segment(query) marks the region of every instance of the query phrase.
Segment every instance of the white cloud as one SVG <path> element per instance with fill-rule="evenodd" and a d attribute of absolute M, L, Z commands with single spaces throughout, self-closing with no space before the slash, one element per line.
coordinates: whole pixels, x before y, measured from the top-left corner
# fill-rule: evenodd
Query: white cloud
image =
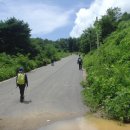
<path fill-rule="evenodd" d="M 92 25 L 96 18 L 96 17 L 100 17 L 99 18 L 106 13 L 106 10 L 111 7 L 117 7 L 121 8 L 122 13 L 123 12 L 125 11 L 130 12 L 130 4 L 129 0 L 95 0 L 90 6 L 90 7 L 86 9 L 87 8 L 82 8 L 76 13 L 76 17 L 75 24 L 71 32 L 70 31 L 70 36 L 73 37 L 78 37 L 82 34 L 83 30 L 84 30 Z"/>
<path fill-rule="evenodd" d="M 25 3 L 25 1 L 23 2 L 19 1 L 5 0 L 6 1 L 2 0 L 0 2 L 0 20 L 4 20 L 6 19 L 14 16 L 15 17 L 18 19 L 23 20 L 28 23 L 30 27 L 32 30 L 32 35 L 37 35 L 43 33 L 43 34 L 47 34 L 54 31 L 56 29 L 65 26 L 69 23 L 70 17 L 72 13 L 72 11 L 65 11 L 59 7 L 52 5 L 43 4 L 42 2 L 38 3 L 39 2 L 29 2 L 29 1 Z"/>

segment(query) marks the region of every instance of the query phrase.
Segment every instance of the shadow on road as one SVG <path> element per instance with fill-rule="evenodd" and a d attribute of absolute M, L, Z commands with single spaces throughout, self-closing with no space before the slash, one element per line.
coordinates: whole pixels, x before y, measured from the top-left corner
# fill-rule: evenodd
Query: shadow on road
<path fill-rule="evenodd" d="M 31 100 L 27 101 L 26 100 L 22 103 L 27 104 L 28 104 L 32 102 Z"/>

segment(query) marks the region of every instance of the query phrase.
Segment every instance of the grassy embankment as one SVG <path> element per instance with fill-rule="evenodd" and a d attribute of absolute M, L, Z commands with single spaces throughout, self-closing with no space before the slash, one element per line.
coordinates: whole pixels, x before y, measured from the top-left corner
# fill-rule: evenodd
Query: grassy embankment
<path fill-rule="evenodd" d="M 127 122 L 128 121 L 130 121 L 130 22 L 122 22 L 118 25 L 118 29 L 114 32 L 108 37 L 105 40 L 103 45 L 97 50 L 86 55 L 84 59 L 84 66 L 86 70 L 88 76 L 86 80 L 87 81 L 83 83 L 84 89 L 83 93 L 84 101 L 90 106 L 92 111 L 96 111 L 100 110 L 107 115 L 107 117 Z"/>

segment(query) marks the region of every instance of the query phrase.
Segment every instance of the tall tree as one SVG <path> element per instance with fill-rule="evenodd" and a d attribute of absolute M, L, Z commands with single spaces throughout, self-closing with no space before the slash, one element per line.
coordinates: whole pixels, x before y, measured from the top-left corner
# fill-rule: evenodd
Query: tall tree
<path fill-rule="evenodd" d="M 121 21 L 125 21 L 130 20 L 130 14 L 126 12 L 122 15 L 120 22 Z"/>
<path fill-rule="evenodd" d="M 91 27 L 90 27 L 85 30 L 84 31 L 80 38 L 80 50 L 85 53 L 87 53 L 96 48 L 97 47 L 96 38 L 96 33 L 95 28 Z"/>
<path fill-rule="evenodd" d="M 120 8 L 116 7 L 117 8 L 111 8 L 107 10 L 107 14 L 103 16 L 102 17 L 99 21 L 100 27 L 101 25 L 102 38 L 104 39 L 106 37 L 112 32 L 116 30 L 117 26 L 122 14 L 121 15 L 121 11 Z"/>
<path fill-rule="evenodd" d="M 28 24 L 23 22 L 24 21 L 18 20 L 17 19 L 13 17 L 14 18 L 11 18 L 5 21 L 1 21 L 0 24 L 0 43 L 1 49 L 0 47 L 0 52 L 4 52 L 14 54 L 18 52 L 24 53 L 28 53 L 31 50 L 30 45 L 30 31 L 31 31 Z"/>

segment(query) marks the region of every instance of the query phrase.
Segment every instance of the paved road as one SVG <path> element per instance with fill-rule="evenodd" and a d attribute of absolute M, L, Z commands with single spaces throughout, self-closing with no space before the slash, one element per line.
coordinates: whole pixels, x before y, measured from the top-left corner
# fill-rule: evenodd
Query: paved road
<path fill-rule="evenodd" d="M 36 130 L 44 125 L 48 124 L 46 123 L 51 123 L 57 120 L 62 120 L 69 117 L 70 118 L 77 116 L 80 116 L 86 112 L 87 108 L 83 105 L 80 92 L 82 88 L 79 83 L 82 81 L 83 76 L 83 72 L 78 70 L 77 59 L 78 57 L 75 55 L 73 55 L 56 62 L 54 66 L 49 65 L 47 66 L 36 69 L 28 73 L 29 86 L 25 92 L 25 102 L 20 104 L 19 99 L 19 90 L 15 85 L 15 78 L 5 81 L 0 83 L 0 130 Z"/>

